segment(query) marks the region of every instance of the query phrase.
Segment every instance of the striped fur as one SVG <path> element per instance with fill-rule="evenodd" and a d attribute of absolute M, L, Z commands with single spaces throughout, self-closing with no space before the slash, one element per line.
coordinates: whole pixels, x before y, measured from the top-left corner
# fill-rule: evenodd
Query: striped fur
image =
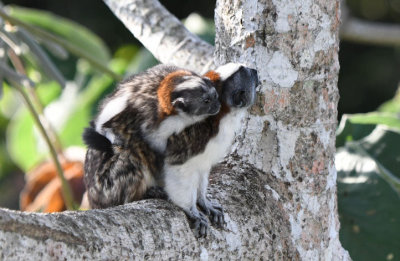
<path fill-rule="evenodd" d="M 191 124 L 203 119 L 208 115 L 216 114 L 220 107 L 215 88 L 209 79 L 199 76 L 192 72 L 172 66 L 164 65 L 159 65 L 129 78 L 119 84 L 114 92 L 109 95 L 100 105 L 98 116 L 94 119 L 94 126 L 85 130 L 84 137 L 88 147 L 85 163 L 85 174 L 84 178 L 88 194 L 89 202 L 92 208 L 101 208 L 118 205 L 140 199 L 146 190 L 160 180 L 164 152 L 167 138 L 171 135 L 180 131 Z M 204 97 L 208 97 L 210 102 L 204 103 Z M 107 144 L 95 144 L 102 141 Z"/>

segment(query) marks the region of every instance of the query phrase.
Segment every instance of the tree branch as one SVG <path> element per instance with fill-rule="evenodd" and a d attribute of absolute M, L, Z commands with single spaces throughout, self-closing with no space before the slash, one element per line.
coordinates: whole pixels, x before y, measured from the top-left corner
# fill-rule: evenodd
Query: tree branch
<path fill-rule="evenodd" d="M 400 26 L 396 24 L 392 24 L 376 22 L 371 22 L 359 19 L 352 16 L 349 11 L 345 3 L 343 2 L 341 3 L 342 9 L 341 11 L 342 15 L 342 24 L 340 30 L 340 36 L 341 40 L 370 44 L 373 44 L 387 46 L 400 46 Z"/>
<path fill-rule="evenodd" d="M 202 40 L 194 34 L 190 33 L 178 19 L 170 13 L 156 0 L 103 0 L 112 11 L 125 25 L 133 34 L 160 62 L 172 64 L 202 73 L 214 67 L 213 55 L 214 51 L 214 47 Z"/>
<path fill-rule="evenodd" d="M 121 259 L 132 259 L 143 260 L 150 257 L 152 260 L 183 259 L 191 260 L 209 256 L 209 260 L 223 259 L 249 260 L 262 256 L 271 261 L 275 255 L 287 260 L 293 259 L 293 246 L 290 238 L 278 239 L 274 232 L 289 233 L 288 217 L 283 211 L 283 204 L 289 195 L 282 194 L 279 199 L 274 199 L 273 191 L 285 185 L 270 175 L 266 175 L 250 166 L 232 166 L 220 165 L 215 169 L 210 188 L 211 195 L 223 205 L 225 210 L 226 227 L 222 229 L 212 228 L 207 238 L 195 239 L 183 211 L 165 200 L 144 200 L 104 210 L 97 210 L 66 212 L 52 214 L 26 213 L 0 209 L 0 259 L 8 259 L 11 255 L 14 259 L 27 260 L 59 259 L 80 260 L 85 257 L 92 260 L 114 260 L 117 255 Z M 286 249 L 277 248 L 280 245 L 286 245 Z M 269 190 L 263 188 L 267 183 Z"/>

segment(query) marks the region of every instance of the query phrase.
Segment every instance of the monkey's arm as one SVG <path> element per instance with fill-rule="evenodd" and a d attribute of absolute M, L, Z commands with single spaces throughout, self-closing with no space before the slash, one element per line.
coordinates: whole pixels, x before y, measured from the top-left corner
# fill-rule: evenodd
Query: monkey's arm
<path fill-rule="evenodd" d="M 169 137 L 167 143 L 167 147 L 165 153 L 165 163 L 172 165 L 179 165 L 185 163 L 189 159 L 194 156 L 204 151 L 205 148 L 208 142 L 211 138 L 218 130 L 213 123 L 213 117 L 210 117 L 202 121 L 192 125 L 188 127 L 178 134 L 174 134 Z"/>

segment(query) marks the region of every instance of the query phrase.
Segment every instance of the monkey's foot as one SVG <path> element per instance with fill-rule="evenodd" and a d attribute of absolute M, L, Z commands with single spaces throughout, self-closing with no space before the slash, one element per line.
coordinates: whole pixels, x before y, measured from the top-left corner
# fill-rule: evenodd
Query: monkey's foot
<path fill-rule="evenodd" d="M 224 215 L 222 206 L 218 204 L 210 202 L 209 200 L 198 200 L 198 204 L 202 211 L 209 217 L 212 224 L 217 226 L 219 227 L 223 227 L 224 225 Z"/>
<path fill-rule="evenodd" d="M 191 228 L 194 229 L 195 236 L 198 237 L 204 237 L 207 235 L 208 227 L 209 227 L 207 217 L 202 213 L 197 210 L 191 210 L 187 212 L 186 213 L 191 222 Z"/>

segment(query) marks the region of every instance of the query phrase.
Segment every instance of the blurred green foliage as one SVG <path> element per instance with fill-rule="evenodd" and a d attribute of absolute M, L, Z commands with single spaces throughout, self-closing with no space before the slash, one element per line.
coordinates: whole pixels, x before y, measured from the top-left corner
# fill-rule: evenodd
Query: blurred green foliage
<path fill-rule="evenodd" d="M 340 237 L 342 244 L 349 252 L 353 260 L 398 260 L 400 256 L 400 153 L 400 117 L 399 94 L 396 97 L 382 105 L 377 112 L 343 116 L 337 134 L 337 143 L 336 166 L 338 173 L 338 201 L 341 226 Z"/>
<path fill-rule="evenodd" d="M 70 44 L 80 49 L 84 52 L 90 54 L 93 58 L 98 60 L 99 62 L 107 64 L 110 59 L 110 52 L 104 42 L 96 35 L 86 28 L 73 21 L 69 20 L 46 11 L 24 8 L 12 5 L 7 8 L 10 15 L 26 23 L 42 28 L 49 32 L 57 35 L 63 38 Z"/>
<path fill-rule="evenodd" d="M 24 69 L 35 84 L 35 90 L 41 102 L 45 108 L 44 113 L 53 120 L 53 126 L 58 130 L 63 146 L 82 145 L 81 136 L 83 129 L 88 123 L 93 114 L 94 108 L 102 95 L 114 86 L 114 79 L 78 56 L 74 79 L 66 84 L 63 77 L 46 77 L 49 75 L 54 76 L 54 72 L 61 75 L 56 68 L 48 58 L 49 53 L 64 59 L 68 54 L 63 45 L 64 41 L 67 47 L 72 46 L 80 52 L 85 53 L 85 58 L 89 56 L 106 65 L 119 74 L 123 74 L 127 66 L 133 59 L 139 48 L 132 46 L 130 55 L 117 56 L 110 59 L 110 52 L 101 39 L 87 29 L 71 21 L 59 17 L 47 12 L 29 9 L 24 9 L 13 6 L 12 8 L 7 7 L 9 14 L 27 25 L 42 29 L 47 33 L 56 35 L 62 40 L 61 44 L 47 39 L 45 33 L 33 36 L 22 28 L 7 30 L 2 29 L 5 37 L 14 41 L 13 46 L 7 46 L 3 48 L 12 48 L 16 50 L 21 50 L 20 57 L 24 63 Z M 2 146 L 0 152 L 5 157 L 0 157 L 0 179 L 13 170 L 13 166 L 10 162 L 17 164 L 22 170 L 27 171 L 40 162 L 47 154 L 47 149 L 36 129 L 34 122 L 28 110 L 21 102 L 19 95 L 13 88 L 13 83 L 3 82 L 2 95 L 0 102 L 0 132 L 5 139 L 1 139 Z M 46 48 L 46 52 L 39 46 L 38 41 Z M 46 66 L 51 69 L 47 71 Z M 51 116 L 52 113 L 59 114 Z"/>
<path fill-rule="evenodd" d="M 369 20 L 388 22 L 400 22 L 400 0 L 373 0 L 375 1 L 367 0 L 346 0 L 346 2 L 349 7 L 355 15 L 361 18 Z"/>

